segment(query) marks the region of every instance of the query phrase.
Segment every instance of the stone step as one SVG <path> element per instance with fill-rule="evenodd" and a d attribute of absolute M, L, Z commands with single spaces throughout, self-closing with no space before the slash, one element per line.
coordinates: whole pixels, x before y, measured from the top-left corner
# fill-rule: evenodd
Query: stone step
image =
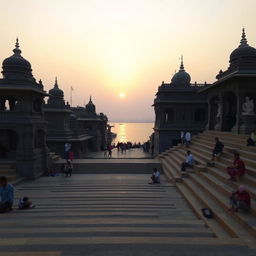
<path fill-rule="evenodd" d="M 194 183 L 198 186 L 205 192 L 223 208 L 231 217 L 235 217 L 244 227 L 248 229 L 249 232 L 256 236 L 256 218 L 250 214 L 238 213 L 229 213 L 228 209 L 230 208 L 230 205 L 228 204 L 229 198 L 224 196 L 224 195 L 217 190 L 214 189 L 210 184 L 205 181 L 200 177 L 198 175 L 190 174 L 191 177 Z"/>
<path fill-rule="evenodd" d="M 228 216 L 226 215 L 226 211 L 220 206 L 200 187 L 191 180 L 189 179 L 184 179 L 183 182 L 190 191 L 201 203 L 204 207 L 209 208 L 213 211 L 214 215 L 214 217 L 220 224 L 229 234 L 232 237 L 242 237 L 253 241 L 253 237 L 249 232 L 242 228 L 240 224 Z"/>
<path fill-rule="evenodd" d="M 214 232 L 215 236 L 219 238 L 223 238 L 232 237 L 215 219 L 215 218 L 210 219 L 203 216 L 202 213 L 201 209 L 205 207 L 205 205 L 200 202 L 189 190 L 184 184 L 177 184 L 177 187 L 178 189 L 187 201 L 190 206 L 198 217 L 198 218 L 202 219 L 209 228 Z"/>

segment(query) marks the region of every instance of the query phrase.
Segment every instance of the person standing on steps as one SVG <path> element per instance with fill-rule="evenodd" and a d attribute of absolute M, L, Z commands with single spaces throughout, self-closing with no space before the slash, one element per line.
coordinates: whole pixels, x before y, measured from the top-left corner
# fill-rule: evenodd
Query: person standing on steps
<path fill-rule="evenodd" d="M 185 144 L 187 148 L 191 143 L 191 133 L 187 131 L 185 134 Z"/>
<path fill-rule="evenodd" d="M 180 139 L 182 146 L 184 143 L 184 131 L 181 131 L 180 134 Z"/>
<path fill-rule="evenodd" d="M 73 166 L 70 160 L 67 161 L 66 173 L 66 177 L 69 177 L 67 176 L 71 177 L 73 170 Z"/>
<path fill-rule="evenodd" d="M 218 137 L 216 137 L 215 140 L 215 144 L 212 155 L 212 161 L 214 161 L 216 156 L 221 153 L 223 152 L 224 144 L 220 141 Z"/>
<path fill-rule="evenodd" d="M 13 210 L 12 209 L 12 208 L 14 200 L 14 189 L 12 185 L 7 182 L 7 178 L 5 176 L 1 176 L 0 179 L 0 213 L 5 213 Z"/>
<path fill-rule="evenodd" d="M 235 181 L 236 181 L 236 176 L 240 176 L 244 175 L 246 170 L 245 165 L 242 159 L 240 159 L 240 157 L 239 153 L 235 153 L 234 156 L 234 161 L 233 166 L 228 166 L 226 169 L 227 172 L 230 176 L 230 180 Z"/>
<path fill-rule="evenodd" d="M 185 162 L 184 161 L 181 165 L 181 171 L 184 172 L 186 171 L 186 168 L 193 168 L 195 161 L 193 155 L 192 156 L 191 151 L 187 151 L 187 154 Z"/>

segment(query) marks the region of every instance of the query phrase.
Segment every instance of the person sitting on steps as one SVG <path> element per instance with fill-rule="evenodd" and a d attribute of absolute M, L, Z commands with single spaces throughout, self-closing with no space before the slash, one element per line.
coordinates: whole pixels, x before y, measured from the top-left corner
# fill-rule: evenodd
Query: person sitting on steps
<path fill-rule="evenodd" d="M 191 151 L 187 151 L 187 154 L 185 162 L 182 163 L 181 167 L 181 171 L 185 172 L 186 170 L 186 168 L 193 168 L 195 161 L 193 155 L 192 156 Z"/>
<path fill-rule="evenodd" d="M 0 206 L 0 213 L 5 213 L 11 211 L 12 211 L 12 207 L 14 199 L 14 189 L 12 185 L 7 182 L 7 178 L 5 176 L 1 176 L 0 179 L 0 199 L 1 197 Z"/>
<path fill-rule="evenodd" d="M 236 212 L 240 209 L 245 211 L 249 211 L 251 206 L 251 199 L 250 195 L 247 191 L 243 186 L 239 186 L 238 190 L 232 193 L 230 197 L 230 201 L 231 207 L 229 210 L 235 212 Z"/>
<path fill-rule="evenodd" d="M 230 175 L 230 180 L 236 181 L 236 176 L 240 176 L 244 175 L 246 170 L 245 165 L 242 159 L 240 159 L 240 157 L 239 153 L 235 153 L 234 156 L 234 161 L 233 166 L 230 166 L 226 168 L 227 173 Z"/>
<path fill-rule="evenodd" d="M 256 133 L 252 132 L 251 131 L 250 136 L 247 140 L 247 146 L 255 146 L 255 140 L 256 142 L 255 134 Z"/>
<path fill-rule="evenodd" d="M 216 137 L 215 140 L 215 144 L 212 155 L 212 161 L 214 161 L 216 156 L 223 152 L 224 144 L 220 141 L 218 137 Z"/>
<path fill-rule="evenodd" d="M 153 174 L 152 174 L 151 179 L 152 181 L 148 184 L 159 184 L 160 182 L 160 172 L 156 169 L 158 168 L 154 168 L 153 170 Z"/>

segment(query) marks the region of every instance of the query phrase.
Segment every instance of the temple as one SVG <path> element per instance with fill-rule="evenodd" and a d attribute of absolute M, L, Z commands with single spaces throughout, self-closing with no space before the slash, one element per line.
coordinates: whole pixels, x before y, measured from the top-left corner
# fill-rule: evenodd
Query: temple
<path fill-rule="evenodd" d="M 193 135 L 205 130 L 212 130 L 246 134 L 256 130 L 256 114 L 255 110 L 256 88 L 254 85 L 256 82 L 256 49 L 248 44 L 244 28 L 243 29 L 240 44 L 230 55 L 229 66 L 226 71 L 220 70 L 216 77 L 217 81 L 212 84 L 190 84 L 190 75 L 185 71 L 182 58 L 180 69 L 173 77 L 170 83 L 163 83 L 159 87 L 153 104 L 155 111 L 155 121 L 154 132 L 151 138 L 153 154 L 156 155 L 175 145 L 180 142 L 180 135 L 181 131 L 189 131 Z"/>
<path fill-rule="evenodd" d="M 41 175 L 47 170 L 50 156 L 53 153 L 64 157 L 64 147 L 65 143 L 69 143 L 76 159 L 84 157 L 86 153 L 103 149 L 106 145 L 106 138 L 108 117 L 102 113 L 96 114 L 96 108 L 91 99 L 91 96 L 87 105 L 83 107 L 71 107 L 64 99 L 64 93 L 60 88 L 56 77 L 53 88 L 47 93 L 44 89 L 42 81 L 37 82 L 32 73 L 31 63 L 22 57 L 18 39 L 13 50 L 14 54 L 3 61 L 2 68 L 3 77 L 0 81 L 0 158 L 6 160 L 15 162 L 16 169 L 19 175 L 28 178 L 35 178 Z M 44 99 L 48 97 L 47 102 Z"/>
<path fill-rule="evenodd" d="M 207 123 L 208 105 L 204 95 L 198 94 L 199 90 L 208 86 L 206 83 L 202 84 L 191 84 L 191 77 L 185 70 L 183 61 L 183 57 L 182 57 L 179 71 L 173 75 L 170 83 L 166 83 L 162 82 L 161 86 L 159 86 L 153 106 L 155 111 L 155 121 L 153 139 L 152 137 L 153 145 L 153 154 L 156 155 L 177 144 L 180 142 L 180 135 L 181 131 L 188 131 L 194 134 L 203 131 Z"/>

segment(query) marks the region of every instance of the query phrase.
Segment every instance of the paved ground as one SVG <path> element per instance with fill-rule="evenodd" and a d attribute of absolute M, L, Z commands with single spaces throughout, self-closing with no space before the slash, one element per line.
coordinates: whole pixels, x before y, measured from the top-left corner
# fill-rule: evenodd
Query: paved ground
<path fill-rule="evenodd" d="M 240 240 L 234 239 L 221 240 L 215 237 L 212 231 L 207 228 L 201 220 L 197 219 L 193 213 L 174 187 L 162 179 L 162 184 L 154 186 L 148 184 L 148 176 L 139 174 L 135 175 L 128 174 L 112 175 L 101 174 L 97 175 L 75 175 L 71 178 L 57 177 L 47 177 L 34 181 L 26 182 L 17 187 L 16 196 L 29 196 L 37 206 L 36 209 L 20 211 L 16 209 L 11 213 L 0 216 L 0 256 L 91 256 L 149 256 L 157 255 L 161 256 L 192 255 L 255 255 Z"/>
<path fill-rule="evenodd" d="M 112 158 L 151 158 L 152 156 L 148 153 L 144 152 L 142 148 L 140 148 L 130 149 L 123 153 L 122 153 L 115 148 L 115 149 L 112 150 Z M 86 158 L 105 158 L 104 155 L 104 151 L 100 152 L 96 152 L 90 153 L 86 155 Z"/>

